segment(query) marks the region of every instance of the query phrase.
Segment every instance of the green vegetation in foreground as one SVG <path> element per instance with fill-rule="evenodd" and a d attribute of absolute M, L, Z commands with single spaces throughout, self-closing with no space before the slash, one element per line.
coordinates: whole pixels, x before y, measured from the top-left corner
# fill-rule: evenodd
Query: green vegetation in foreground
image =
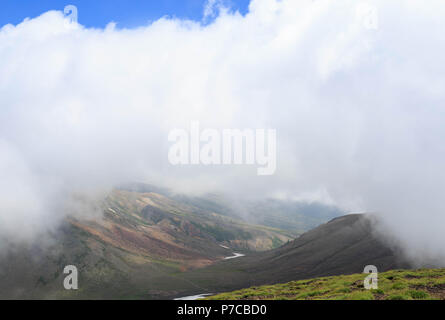
<path fill-rule="evenodd" d="M 207 300 L 423 300 L 427 299 L 432 300 L 441 300 L 445 299 L 445 269 L 421 269 L 417 270 L 394 270 L 378 274 L 378 289 L 374 290 L 367 290 L 364 288 L 363 281 L 368 274 L 359 274 L 325 277 L 297 281 L 281 284 L 260 286 L 216 295 L 207 298 Z"/>

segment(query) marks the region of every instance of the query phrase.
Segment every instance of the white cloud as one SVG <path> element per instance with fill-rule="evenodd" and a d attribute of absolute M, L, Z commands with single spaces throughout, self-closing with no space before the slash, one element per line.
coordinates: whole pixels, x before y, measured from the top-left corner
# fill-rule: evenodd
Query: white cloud
<path fill-rule="evenodd" d="M 253 0 L 246 16 L 224 10 L 209 26 L 189 21 L 161 19 L 150 25 L 131 30 L 110 27 L 100 31 L 79 26 L 67 28 L 61 12 L 49 12 L 15 26 L 4 26 L 0 32 L 0 147 L 0 220 L 3 229 L 14 230 L 28 226 L 32 230 L 62 216 L 60 194 L 105 187 L 124 181 L 145 180 L 187 191 L 224 191 L 262 197 L 273 194 L 287 194 L 290 198 L 322 197 L 347 209 L 382 212 L 392 229 L 414 250 L 425 248 L 445 257 L 443 227 L 445 218 L 443 201 L 445 150 L 444 88 L 445 8 L 442 1 L 372 1 L 378 13 L 378 28 L 369 28 L 357 18 L 356 1 L 333 1 Z M 175 128 L 187 128 L 193 119 L 210 128 L 277 128 L 278 154 L 276 175 L 269 177 L 257 177 L 254 167 L 171 167 L 168 161 L 168 132 Z"/>

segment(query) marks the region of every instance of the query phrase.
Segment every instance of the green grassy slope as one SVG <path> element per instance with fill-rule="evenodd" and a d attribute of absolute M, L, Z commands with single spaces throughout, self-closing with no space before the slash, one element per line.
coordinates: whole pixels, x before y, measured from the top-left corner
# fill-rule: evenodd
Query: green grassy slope
<path fill-rule="evenodd" d="M 206 298 L 212 300 L 321 300 L 422 300 L 426 299 L 441 300 L 445 300 L 445 269 L 421 269 L 417 270 L 394 270 L 378 274 L 378 289 L 372 290 L 366 290 L 364 287 L 364 280 L 367 274 L 358 274 L 337 276 L 317 278 L 306 280 L 295 281 L 282 284 L 260 286 L 216 295 Z"/>

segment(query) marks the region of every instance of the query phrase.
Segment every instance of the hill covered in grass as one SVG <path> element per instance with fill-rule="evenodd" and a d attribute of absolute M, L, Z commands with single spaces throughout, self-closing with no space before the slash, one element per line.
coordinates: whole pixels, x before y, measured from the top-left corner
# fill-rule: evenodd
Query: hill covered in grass
<path fill-rule="evenodd" d="M 364 280 L 367 274 L 357 274 L 317 278 L 306 280 L 294 281 L 282 284 L 259 286 L 216 295 L 206 298 L 209 300 L 423 300 L 427 299 L 432 300 L 445 300 L 445 269 L 421 269 L 417 270 L 394 270 L 378 274 L 378 289 L 372 290 L 368 290 L 364 288 Z"/>

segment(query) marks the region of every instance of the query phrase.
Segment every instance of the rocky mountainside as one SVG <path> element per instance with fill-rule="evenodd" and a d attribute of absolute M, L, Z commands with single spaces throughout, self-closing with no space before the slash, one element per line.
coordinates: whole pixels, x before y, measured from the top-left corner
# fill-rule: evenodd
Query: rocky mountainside
<path fill-rule="evenodd" d="M 0 255 L 0 298 L 52 298 L 56 297 L 83 298 L 126 298 L 131 297 L 150 298 L 162 295 L 164 291 L 171 293 L 176 287 L 197 288 L 186 280 L 181 280 L 180 274 L 191 269 L 207 266 L 232 255 L 234 250 L 244 252 L 253 252 L 275 248 L 291 240 L 293 235 L 288 232 L 269 227 L 249 224 L 237 219 L 182 203 L 174 199 L 155 192 L 139 192 L 120 189 L 113 191 L 100 205 L 103 214 L 102 218 L 89 220 L 69 218 L 57 231 L 38 239 L 33 243 L 7 245 L 4 241 Z M 75 292 L 63 290 L 63 268 L 68 265 L 74 265 L 79 269 L 81 288 Z"/>
<path fill-rule="evenodd" d="M 2 243 L 0 254 L 0 298 L 76 298 L 154 299 L 171 298 L 195 294 L 223 292 L 256 285 L 276 283 L 323 276 L 346 274 L 362 272 L 365 265 L 374 264 L 381 271 L 409 266 L 397 249 L 388 247 L 375 231 L 373 220 L 364 215 L 347 215 L 335 219 L 303 234 L 293 241 L 291 232 L 265 226 L 249 224 L 232 216 L 211 210 L 157 190 L 134 190 L 121 188 L 113 191 L 101 204 L 102 218 L 86 220 L 70 218 L 56 231 L 31 243 L 21 245 Z M 62 286 L 64 277 L 63 270 L 66 265 L 75 265 L 79 271 L 79 291 L 66 291 Z"/>

